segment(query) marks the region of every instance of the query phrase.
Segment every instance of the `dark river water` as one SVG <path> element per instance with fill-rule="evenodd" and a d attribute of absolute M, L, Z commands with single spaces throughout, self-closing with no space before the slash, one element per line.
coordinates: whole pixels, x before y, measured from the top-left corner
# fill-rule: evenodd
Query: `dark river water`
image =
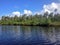
<path fill-rule="evenodd" d="M 0 45 L 60 45 L 60 27 L 46 27 L 32 26 L 0 26 Z"/>

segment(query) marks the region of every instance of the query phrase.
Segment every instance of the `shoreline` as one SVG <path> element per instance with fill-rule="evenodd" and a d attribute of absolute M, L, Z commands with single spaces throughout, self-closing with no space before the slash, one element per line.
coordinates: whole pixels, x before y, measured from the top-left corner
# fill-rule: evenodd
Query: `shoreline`
<path fill-rule="evenodd" d="M 36 26 L 47 27 L 60 27 L 60 25 L 48 24 L 41 24 L 37 25 L 39 24 L 35 25 L 30 24 L 32 25 L 30 25 L 26 24 L 28 25 L 24 24 L 0 24 L 1 25 L 5 25 L 16 26 Z"/>

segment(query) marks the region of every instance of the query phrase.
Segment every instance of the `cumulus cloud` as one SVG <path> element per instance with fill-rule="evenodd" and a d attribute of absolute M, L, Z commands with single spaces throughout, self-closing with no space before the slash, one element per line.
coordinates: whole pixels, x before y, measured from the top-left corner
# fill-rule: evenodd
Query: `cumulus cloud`
<path fill-rule="evenodd" d="M 48 12 L 49 13 L 54 12 L 55 9 L 57 9 L 58 14 L 60 11 L 60 3 L 54 3 L 53 1 L 53 3 L 46 5 L 43 6 L 43 8 L 42 12 Z"/>
<path fill-rule="evenodd" d="M 31 15 L 32 13 L 32 11 L 28 10 L 24 10 L 24 14 Z"/>
<path fill-rule="evenodd" d="M 59 13 L 60 15 L 60 3 L 51 2 L 53 3 L 49 4 L 45 5 L 47 4 L 43 5 L 43 9 L 41 11 L 32 13 L 32 11 L 30 10 L 24 10 L 23 14 L 22 14 L 18 11 L 16 11 L 12 12 L 10 16 L 12 16 L 12 17 L 16 15 L 19 17 L 20 15 L 27 14 L 27 16 L 30 15 L 35 14 L 39 14 L 37 15 L 42 14 L 44 14 L 44 12 L 48 12 L 49 13 L 54 12 L 55 9 L 57 9 L 57 13 Z"/>
<path fill-rule="evenodd" d="M 10 16 L 14 17 L 15 15 L 19 17 L 21 14 L 19 11 L 15 11 L 11 13 L 13 14 Z"/>
<path fill-rule="evenodd" d="M 38 12 L 34 12 L 33 16 L 34 15 L 36 14 L 39 15 L 41 14 L 39 10 Z"/>

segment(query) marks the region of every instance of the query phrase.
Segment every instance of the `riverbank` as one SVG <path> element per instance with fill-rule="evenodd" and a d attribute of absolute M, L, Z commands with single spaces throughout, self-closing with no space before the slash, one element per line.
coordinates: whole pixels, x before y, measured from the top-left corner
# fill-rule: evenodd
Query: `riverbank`
<path fill-rule="evenodd" d="M 60 28 L 60 24 L 58 23 L 52 23 L 50 24 L 34 24 L 36 25 L 30 24 L 0 24 L 1 25 L 11 25 L 18 26 L 16 25 L 21 26 L 36 26 L 47 27 L 53 27 L 51 26 L 55 27 L 59 26 Z"/>

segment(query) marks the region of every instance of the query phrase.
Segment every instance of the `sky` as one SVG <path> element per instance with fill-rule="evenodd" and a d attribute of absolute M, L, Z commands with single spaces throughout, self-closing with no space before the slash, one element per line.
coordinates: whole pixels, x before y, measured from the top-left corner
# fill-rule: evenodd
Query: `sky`
<path fill-rule="evenodd" d="M 42 12 L 47 10 L 48 11 L 50 12 L 49 13 L 52 11 L 49 11 L 50 9 L 48 10 L 49 6 L 53 5 L 56 6 L 58 5 L 59 6 L 58 4 L 60 4 L 60 0 L 0 0 L 0 16 L 2 16 L 12 14 L 18 14 L 18 16 L 21 14 L 25 14 L 26 13 L 31 14 L 37 12 L 41 13 L 39 12 L 41 11 Z M 51 8 L 51 7 L 50 6 L 50 8 Z"/>

